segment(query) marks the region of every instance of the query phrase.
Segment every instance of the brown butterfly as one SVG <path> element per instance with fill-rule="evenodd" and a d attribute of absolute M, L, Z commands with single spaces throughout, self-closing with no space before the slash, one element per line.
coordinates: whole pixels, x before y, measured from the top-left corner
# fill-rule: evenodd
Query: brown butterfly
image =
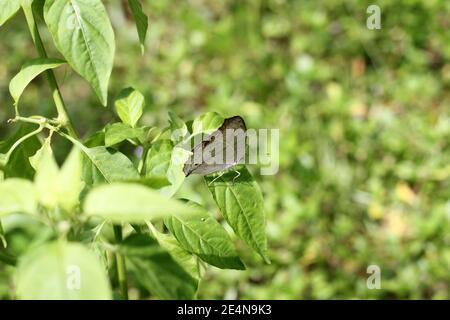
<path fill-rule="evenodd" d="M 186 177 L 192 174 L 196 174 L 205 175 L 225 170 L 243 162 L 245 158 L 246 148 L 246 126 L 244 120 L 239 116 L 235 116 L 230 118 L 225 119 L 220 128 L 208 136 L 194 147 L 191 151 L 192 155 L 186 163 L 184 167 L 184 172 Z"/>

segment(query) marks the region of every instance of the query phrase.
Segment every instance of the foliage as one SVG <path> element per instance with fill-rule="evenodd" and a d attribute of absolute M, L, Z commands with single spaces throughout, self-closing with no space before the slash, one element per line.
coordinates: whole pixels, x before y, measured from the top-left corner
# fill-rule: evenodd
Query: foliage
<path fill-rule="evenodd" d="M 70 70 L 67 64 L 54 69 L 70 115 L 87 148 L 106 147 L 111 154 L 115 148 L 138 169 L 135 144 L 153 140 L 166 128 L 192 130 L 192 124 L 178 119 L 192 119 L 213 111 L 224 117 L 242 115 L 249 128 L 280 128 L 280 170 L 276 176 L 260 176 L 255 168 L 249 167 L 264 196 L 270 265 L 265 264 L 239 240 L 222 218 L 207 185 L 197 177 L 191 177 L 179 183 L 169 150 L 160 167 L 149 165 L 145 177 L 120 183 L 136 183 L 164 190 L 164 194 L 201 203 L 226 229 L 247 269 L 243 271 L 199 267 L 197 255 L 193 255 L 158 221 L 138 227 L 152 230 L 153 237 L 130 242 L 156 248 L 154 240 L 172 256 L 158 259 L 180 263 L 192 279 L 202 278 L 198 291 L 198 298 L 287 299 L 324 298 L 450 298 L 448 278 L 450 261 L 449 238 L 450 119 L 448 87 L 450 83 L 450 48 L 448 30 L 449 1 L 376 1 L 381 9 L 381 30 L 367 30 L 366 24 L 368 1 L 338 0 L 298 1 L 294 0 L 156 1 L 141 0 L 142 10 L 150 18 L 145 41 L 139 36 L 132 11 L 126 1 L 104 1 L 115 35 L 116 49 L 108 96 L 117 98 L 122 89 L 132 87 L 144 96 L 146 104 L 137 127 L 117 121 L 112 97 L 105 109 L 86 81 Z M 0 74 L 0 163 L 17 139 L 35 130 L 36 125 L 6 125 L 7 120 L 14 117 L 13 101 L 9 93 L 9 83 L 25 62 L 37 57 L 23 15 L 15 15 L 16 6 L 0 12 L 1 55 Z M 8 215 L 2 219 L 8 251 L 20 256 L 29 248 L 51 242 L 57 237 L 52 229 L 26 215 Z M 54 103 L 43 77 L 38 76 L 28 87 L 20 99 L 20 109 L 26 114 L 39 114 L 49 118 L 54 117 Z M 42 145 L 35 135 L 20 144 L 9 156 L 4 177 L 32 179 L 35 174 L 28 160 Z M 71 239 L 115 243 L 112 226 L 90 217 L 91 231 L 76 227 L 69 234 Z M 141 282 L 152 283 L 152 273 L 136 277 L 134 272 L 128 282 L 134 298 L 148 297 L 148 289 Z M 52 139 L 52 148 L 58 164 L 63 163 L 73 146 L 56 133 Z M 0 265 L 0 296 L 11 299 L 13 267 Z M 366 287 L 367 267 L 372 263 L 381 267 L 381 290 L 370 290 Z M 65 59 L 52 44 L 52 34 L 45 32 L 45 20 L 37 19 L 49 57 Z M 81 193 L 83 200 L 93 181 L 104 181 L 97 169 L 84 164 L 83 177 L 87 184 Z M 152 252 L 136 252 L 140 260 L 136 266 L 156 265 Z M 159 145 L 170 150 L 177 137 L 166 132 Z M 111 285 L 117 295 L 119 285 L 113 265 Z M 0 256 L 12 264 L 16 259 L 2 250 Z M 88 248 L 97 253 L 104 253 L 106 249 L 95 244 Z M 124 238 L 135 231 L 127 224 Z M 109 262 L 100 254 L 102 264 Z M 178 116 L 166 116 L 169 110 Z"/>
<path fill-rule="evenodd" d="M 217 113 L 206 113 L 194 119 L 191 131 L 183 120 L 172 112 L 168 126 L 162 128 L 139 125 L 145 106 L 145 96 L 132 86 L 121 90 L 113 102 L 120 122 L 113 121 L 82 139 L 76 131 L 77 122 L 72 121 L 53 71 L 66 63 L 89 83 L 102 105 L 108 105 L 108 84 L 113 66 L 115 47 L 114 31 L 102 1 L 19 0 L 17 8 L 6 2 L 0 2 L 3 23 L 19 9 L 23 9 L 39 58 L 27 61 L 9 84 L 15 115 L 9 122 L 33 127 L 22 131 L 0 144 L 0 215 L 1 245 L 0 258 L 2 275 L 11 286 L 0 292 L 2 297 L 25 299 L 129 299 L 130 284 L 138 291 L 134 298 L 195 299 L 207 264 L 223 269 L 245 269 L 234 243 L 222 223 L 213 218 L 202 205 L 177 200 L 175 194 L 182 186 L 185 179 L 183 167 L 191 153 L 178 144 L 202 132 L 216 129 L 222 124 L 223 118 Z M 53 97 L 57 116 L 30 115 L 21 106 L 20 99 L 28 85 L 45 71 Z M 255 201 L 244 203 L 243 213 L 258 208 L 257 216 L 249 221 L 248 227 L 254 227 L 254 236 L 260 241 L 257 246 L 247 241 L 247 233 L 240 237 L 267 261 L 266 248 L 265 218 L 261 191 L 255 187 L 245 193 Z M 139 1 L 128 1 L 135 19 L 140 43 L 144 47 L 148 23 Z M 42 17 L 55 46 L 64 59 L 48 57 L 41 35 L 44 25 Z M 59 149 L 57 138 L 72 144 L 71 151 L 57 161 L 54 151 Z M 222 198 L 218 204 L 226 216 L 234 216 L 240 212 L 225 212 Z M 26 235 L 22 242 L 17 243 L 18 232 Z M 124 148 L 132 149 L 132 153 L 122 152 Z M 212 189 L 217 183 L 210 182 Z"/>

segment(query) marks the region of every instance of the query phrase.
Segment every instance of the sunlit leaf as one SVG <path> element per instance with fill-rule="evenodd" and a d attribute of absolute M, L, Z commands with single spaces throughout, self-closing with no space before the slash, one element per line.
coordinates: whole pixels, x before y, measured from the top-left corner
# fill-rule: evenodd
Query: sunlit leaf
<path fill-rule="evenodd" d="M 0 216 L 15 213 L 35 214 L 37 211 L 37 195 L 36 190 L 33 184 L 29 180 L 15 178 L 11 178 L 0 182 Z"/>
<path fill-rule="evenodd" d="M 141 141 L 145 140 L 149 128 L 147 127 L 134 128 L 124 123 L 113 123 L 105 127 L 105 147 L 109 147 L 129 139 L 137 139 Z"/>
<path fill-rule="evenodd" d="M 143 95 L 137 90 L 133 88 L 129 87 L 122 90 L 119 94 L 115 101 L 115 107 L 118 115 L 122 121 L 124 123 L 134 127 L 142 115 L 145 105 L 145 100 Z"/>
<path fill-rule="evenodd" d="M 98 258 L 83 245 L 76 243 L 68 243 L 60 241 L 56 241 L 39 247 L 29 252 L 20 259 L 16 274 L 17 295 L 20 299 L 41 300 L 61 300 L 65 299 L 69 300 L 88 299 L 111 299 L 111 291 L 107 275 Z"/>
<path fill-rule="evenodd" d="M 61 52 L 72 68 L 88 81 L 96 93 L 103 105 L 107 105 L 107 92 L 109 80 L 113 65 L 115 46 L 114 33 L 108 15 L 101 0 L 46 0 L 44 8 L 44 17 L 57 49 Z"/>
<path fill-rule="evenodd" d="M 205 176 L 205 181 L 212 194 L 214 199 L 223 215 L 238 236 L 242 239 L 267 262 L 269 262 L 267 250 L 267 242 L 265 229 L 266 225 L 262 194 L 257 184 L 245 166 L 241 166 L 235 169 L 240 173 L 239 177 L 234 170 L 229 170 L 220 176 L 214 175 Z"/>
<path fill-rule="evenodd" d="M 11 81 L 9 85 L 9 91 L 15 102 L 17 104 L 23 92 L 29 83 L 36 77 L 43 72 L 47 70 L 55 68 L 64 64 L 66 62 L 60 59 L 44 58 L 39 58 L 26 62 L 21 70 Z"/>
<path fill-rule="evenodd" d="M 149 225 L 153 235 L 161 246 L 168 252 L 177 263 L 195 279 L 200 280 L 203 276 L 206 267 L 199 259 L 198 257 L 183 249 L 173 235 L 160 232 L 150 224 Z"/>
<path fill-rule="evenodd" d="M 195 119 L 194 120 L 192 124 L 192 134 L 195 135 L 202 133 L 207 134 L 209 134 L 215 131 L 221 126 L 224 121 L 224 119 L 222 116 L 215 112 L 208 112 L 200 116 Z"/>
<path fill-rule="evenodd" d="M 89 215 L 94 215 L 119 222 L 144 222 L 147 220 L 152 220 L 165 217 L 169 215 L 180 215 L 192 213 L 193 209 L 182 202 L 177 200 L 167 198 L 156 191 L 139 184 L 127 183 L 114 183 L 107 185 L 102 185 L 93 189 L 87 196 L 84 205 L 84 212 Z"/>
<path fill-rule="evenodd" d="M 206 262 L 219 268 L 240 269 L 238 270 L 246 269 L 239 257 L 229 236 L 223 227 L 202 207 L 195 203 L 188 203 L 188 205 L 194 209 L 194 213 L 167 217 L 164 221 L 165 225 L 175 237 L 183 248 L 189 252 L 194 253 Z"/>
<path fill-rule="evenodd" d="M 16 13 L 20 8 L 20 1 L 18 0 L 0 0 L 0 26 L 1 26 L 7 21 L 15 15 Z"/>

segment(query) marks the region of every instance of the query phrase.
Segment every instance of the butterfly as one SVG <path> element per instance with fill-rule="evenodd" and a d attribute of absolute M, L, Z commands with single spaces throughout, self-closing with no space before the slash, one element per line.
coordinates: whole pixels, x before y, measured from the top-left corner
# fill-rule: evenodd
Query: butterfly
<path fill-rule="evenodd" d="M 199 143 L 191 150 L 192 154 L 184 166 L 183 170 L 186 176 L 193 174 L 207 175 L 213 173 L 223 171 L 243 162 L 245 160 L 246 148 L 246 125 L 241 116 L 235 116 L 230 118 L 225 119 L 221 127 L 208 136 Z"/>

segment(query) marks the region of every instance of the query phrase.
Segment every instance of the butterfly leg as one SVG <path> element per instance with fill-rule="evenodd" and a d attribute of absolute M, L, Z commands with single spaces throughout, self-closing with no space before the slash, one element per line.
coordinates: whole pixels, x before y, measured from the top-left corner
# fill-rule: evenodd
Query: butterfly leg
<path fill-rule="evenodd" d="M 239 171 L 235 170 L 234 172 L 236 173 L 236 176 L 234 177 L 232 182 L 233 182 L 234 185 L 235 180 L 239 178 L 241 174 Z"/>
<path fill-rule="evenodd" d="M 218 179 L 223 176 L 224 173 L 220 173 L 217 177 L 215 177 L 212 181 L 208 183 L 208 187 L 209 186 L 213 183 Z"/>

